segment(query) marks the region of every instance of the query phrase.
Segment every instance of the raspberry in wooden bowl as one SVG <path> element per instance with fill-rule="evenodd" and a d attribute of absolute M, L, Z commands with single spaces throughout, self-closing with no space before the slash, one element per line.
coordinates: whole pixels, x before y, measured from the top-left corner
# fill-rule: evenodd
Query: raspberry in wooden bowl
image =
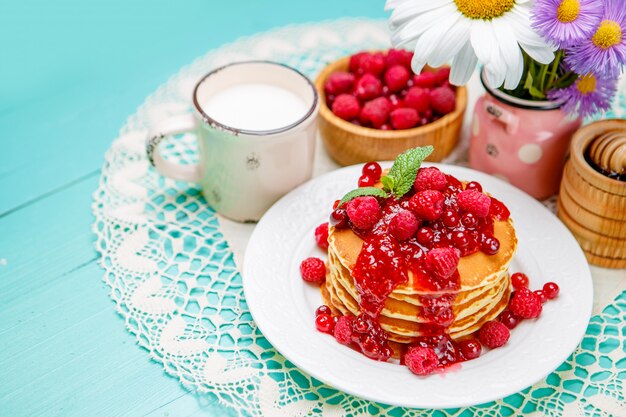
<path fill-rule="evenodd" d="M 431 160 L 440 161 L 452 151 L 458 142 L 467 100 L 467 88 L 451 86 L 448 81 L 449 68 L 432 69 L 427 67 L 421 74 L 414 74 L 410 67 L 412 53 L 391 49 L 384 52 L 361 52 L 338 60 L 328 65 L 318 76 L 315 83 L 321 97 L 320 116 L 318 120 L 321 136 L 328 152 L 334 160 L 343 165 L 349 165 L 375 160 L 391 160 L 408 148 L 430 145 L 436 146 Z"/>

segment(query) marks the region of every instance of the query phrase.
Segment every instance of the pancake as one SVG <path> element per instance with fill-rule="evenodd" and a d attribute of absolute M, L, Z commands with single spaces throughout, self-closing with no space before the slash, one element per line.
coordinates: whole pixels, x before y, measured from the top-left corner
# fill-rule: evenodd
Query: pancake
<path fill-rule="evenodd" d="M 429 322 L 423 315 L 424 299 L 453 295 L 452 309 L 455 319 L 446 331 L 452 339 L 460 339 L 470 335 L 479 329 L 485 322 L 495 319 L 508 305 L 510 290 L 510 281 L 508 269 L 518 243 L 512 221 L 494 221 L 494 235 L 500 242 L 500 249 L 495 255 L 489 255 L 479 252 L 461 258 L 458 265 L 459 279 L 459 290 L 453 293 L 449 291 L 428 291 L 415 285 L 416 276 L 409 270 L 407 282 L 397 285 L 386 300 L 379 318 L 381 327 L 388 333 L 389 340 L 401 345 L 413 342 L 417 337 L 426 335 Z M 323 298 L 336 314 L 357 316 L 360 312 L 359 297 L 351 272 L 357 261 L 363 242 L 351 229 L 336 229 L 332 226 L 329 233 L 328 264 L 328 272 L 325 284 L 321 286 Z"/>

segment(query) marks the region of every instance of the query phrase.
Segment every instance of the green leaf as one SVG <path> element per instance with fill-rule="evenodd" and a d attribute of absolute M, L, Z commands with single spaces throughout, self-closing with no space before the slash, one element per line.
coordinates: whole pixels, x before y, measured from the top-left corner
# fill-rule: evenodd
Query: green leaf
<path fill-rule="evenodd" d="M 362 187 L 356 189 L 349 192 L 340 200 L 339 205 L 340 206 L 353 199 L 357 197 L 364 196 L 372 196 L 385 198 L 389 195 L 382 189 L 374 187 Z"/>
<path fill-rule="evenodd" d="M 545 94 L 536 87 L 534 85 L 533 75 L 529 72 L 524 86 L 533 98 L 538 99 L 546 99 Z"/>
<path fill-rule="evenodd" d="M 419 147 L 407 150 L 401 154 L 395 159 L 394 163 L 389 172 L 388 176 L 393 178 L 393 192 L 397 197 L 401 197 L 409 191 L 413 185 L 422 162 L 433 152 L 433 146 L 426 146 L 424 147 Z"/>
<path fill-rule="evenodd" d="M 382 176 L 380 180 L 383 185 L 385 190 L 389 192 L 393 192 L 395 185 L 395 181 L 393 177 L 387 176 Z"/>

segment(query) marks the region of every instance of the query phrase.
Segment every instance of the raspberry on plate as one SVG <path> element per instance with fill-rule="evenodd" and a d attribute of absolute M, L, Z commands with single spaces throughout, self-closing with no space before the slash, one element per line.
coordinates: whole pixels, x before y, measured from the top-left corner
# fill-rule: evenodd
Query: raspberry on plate
<path fill-rule="evenodd" d="M 357 228 L 363 230 L 369 229 L 375 225 L 381 217 L 382 214 L 380 206 L 376 198 L 369 196 L 360 196 L 362 197 L 357 197 L 350 201 L 346 205 L 346 211 L 351 222 Z"/>
<path fill-rule="evenodd" d="M 429 251 L 426 256 L 425 264 L 430 271 L 439 278 L 447 278 L 451 276 L 457 268 L 460 258 L 460 251 L 451 247 L 444 247 L 442 248 L 436 248 Z"/>
<path fill-rule="evenodd" d="M 421 87 L 414 87 L 409 88 L 404 98 L 405 105 L 416 110 L 421 113 L 426 112 L 430 107 L 430 94 L 429 90 Z"/>
<path fill-rule="evenodd" d="M 332 105 L 332 112 L 337 116 L 345 120 L 350 120 L 358 116 L 361 110 L 359 102 L 357 98 L 350 94 L 340 94 L 335 100 Z"/>
<path fill-rule="evenodd" d="M 388 87 L 391 92 L 396 92 L 401 90 L 406 87 L 408 81 L 410 77 L 409 70 L 405 67 L 401 65 L 395 65 L 387 70 L 384 75 L 384 79 L 385 83 Z"/>
<path fill-rule="evenodd" d="M 354 319 L 349 316 L 340 316 L 335 325 L 333 333 L 335 338 L 338 342 L 342 344 L 347 345 L 352 341 L 353 329 L 353 323 Z"/>
<path fill-rule="evenodd" d="M 486 195 L 476 190 L 472 189 L 470 190 L 465 190 L 459 193 L 457 197 L 457 201 L 459 208 L 476 216 L 481 217 L 488 216 L 491 203 L 491 199 Z"/>
<path fill-rule="evenodd" d="M 389 116 L 391 121 L 392 126 L 397 130 L 407 129 L 415 127 L 419 121 L 419 117 L 418 113 L 415 109 L 411 108 L 397 108 L 391 112 Z"/>
<path fill-rule="evenodd" d="M 344 93 L 349 93 L 354 89 L 355 78 L 354 74 L 342 71 L 338 71 L 331 74 L 326 81 L 324 85 L 324 90 L 327 95 L 338 95 Z"/>
<path fill-rule="evenodd" d="M 439 87 L 434 89 L 430 93 L 431 103 L 431 107 L 437 112 L 443 115 L 447 114 L 455 110 L 456 104 L 456 96 L 454 92 L 448 87 Z"/>
<path fill-rule="evenodd" d="M 329 223 L 325 222 L 316 227 L 314 234 L 316 242 L 319 247 L 323 249 L 328 249 Z"/>
<path fill-rule="evenodd" d="M 300 267 L 300 272 L 303 279 L 308 282 L 317 283 L 321 283 L 325 281 L 326 271 L 326 267 L 323 260 L 315 257 L 309 257 L 301 262 Z"/>
<path fill-rule="evenodd" d="M 415 191 L 433 190 L 442 191 L 447 185 L 447 180 L 445 176 L 438 168 L 434 167 L 424 167 L 419 169 L 414 185 Z"/>
<path fill-rule="evenodd" d="M 482 344 L 491 349 L 494 349 L 502 346 L 507 343 L 510 337 L 510 332 L 508 328 L 502 323 L 497 321 L 489 321 L 484 324 L 479 331 L 478 336 L 479 339 Z"/>
<path fill-rule="evenodd" d="M 355 93 L 358 98 L 362 100 L 370 100 L 381 96 L 382 92 L 382 82 L 375 76 L 371 74 L 365 74 L 357 81 L 355 89 Z"/>
<path fill-rule="evenodd" d="M 521 318 L 527 319 L 531 319 L 539 317 L 542 311 L 542 306 L 541 297 L 537 294 L 525 288 L 523 288 L 516 291 L 509 303 L 509 308 L 512 313 Z"/>
<path fill-rule="evenodd" d="M 406 240 L 414 236 L 419 226 L 419 222 L 413 213 L 407 210 L 402 210 L 395 214 L 390 221 L 389 226 L 389 231 L 397 240 L 402 241 Z"/>
<path fill-rule="evenodd" d="M 444 195 L 440 192 L 435 190 L 424 190 L 416 193 L 409 201 L 409 208 L 420 218 L 432 221 L 437 220 L 443 213 L 443 207 L 445 199 Z"/>
<path fill-rule="evenodd" d="M 362 121 L 367 123 L 371 123 L 372 126 L 377 128 L 383 125 L 386 121 L 389 115 L 391 108 L 391 102 L 385 97 L 379 97 L 364 104 L 359 116 Z"/>
<path fill-rule="evenodd" d="M 407 367 L 414 373 L 418 375 L 427 375 L 433 372 L 437 367 L 439 363 L 439 359 L 433 348 L 414 346 L 408 349 L 404 357 L 404 361 Z"/>

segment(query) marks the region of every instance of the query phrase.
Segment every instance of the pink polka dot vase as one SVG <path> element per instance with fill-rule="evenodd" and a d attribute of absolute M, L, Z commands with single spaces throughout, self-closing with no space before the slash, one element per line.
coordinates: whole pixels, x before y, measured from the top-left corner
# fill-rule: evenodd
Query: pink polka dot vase
<path fill-rule="evenodd" d="M 471 128 L 471 141 L 469 154 L 470 164 L 472 168 L 491 174 L 518 187 L 537 199 L 545 199 L 558 192 L 566 154 L 573 134 L 580 126 L 582 122 L 581 118 L 573 119 L 560 110 L 560 103 L 549 101 L 533 101 L 516 98 L 488 85 L 483 75 L 481 79 L 487 92 L 476 101 Z"/>

